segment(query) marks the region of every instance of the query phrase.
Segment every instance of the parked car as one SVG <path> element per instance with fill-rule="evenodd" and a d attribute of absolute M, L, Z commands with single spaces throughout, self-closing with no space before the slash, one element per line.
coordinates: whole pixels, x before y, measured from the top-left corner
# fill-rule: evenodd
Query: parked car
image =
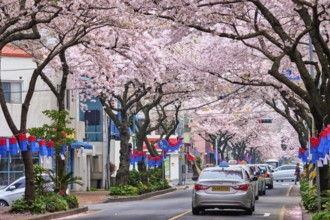
<path fill-rule="evenodd" d="M 258 164 L 258 165 L 260 168 L 262 172 L 261 174 L 264 176 L 266 183 L 266 187 L 267 185 L 268 189 L 273 189 L 274 185 L 273 183 L 274 183 L 272 166 L 267 164 Z"/>
<path fill-rule="evenodd" d="M 199 177 L 193 178 L 193 180 L 197 180 L 194 186 L 192 196 L 192 211 L 193 215 L 197 215 L 206 209 L 212 209 L 216 208 L 223 209 L 244 209 L 247 215 L 252 215 L 255 208 L 255 195 L 252 182 L 246 170 L 240 167 L 232 167 L 227 164 L 227 166 L 223 166 L 204 168 Z M 252 181 L 257 181 L 257 178 L 253 176 Z"/>
<path fill-rule="evenodd" d="M 259 196 L 266 195 L 266 181 L 264 177 L 261 173 L 262 173 L 261 168 L 256 164 L 250 164 L 246 165 L 248 166 L 253 170 L 254 174 L 258 179 L 258 192 Z"/>
<path fill-rule="evenodd" d="M 13 202 L 18 199 L 20 199 L 24 196 L 25 188 L 25 177 L 21 177 L 15 181 L 4 188 L 0 190 L 0 207 L 5 206 L 12 206 Z M 52 184 L 54 183 L 48 183 L 44 185 L 46 191 L 52 191 Z M 44 178 L 47 180 L 49 180 L 49 176 L 45 175 L 44 174 Z"/>
<path fill-rule="evenodd" d="M 274 180 L 277 181 L 282 181 L 286 180 L 293 181 L 296 179 L 296 176 L 294 175 L 296 167 L 297 166 L 293 164 L 291 165 L 283 165 L 274 170 L 273 175 Z M 300 168 L 301 172 L 303 171 L 303 167 L 301 165 Z"/>
<path fill-rule="evenodd" d="M 248 173 L 250 177 L 251 178 L 255 176 L 254 173 L 253 169 L 246 164 L 241 164 L 237 165 L 229 165 L 232 167 L 241 167 L 245 169 Z M 257 181 L 253 181 L 252 184 L 254 189 L 255 195 L 255 199 L 258 200 L 259 198 L 259 182 Z"/>

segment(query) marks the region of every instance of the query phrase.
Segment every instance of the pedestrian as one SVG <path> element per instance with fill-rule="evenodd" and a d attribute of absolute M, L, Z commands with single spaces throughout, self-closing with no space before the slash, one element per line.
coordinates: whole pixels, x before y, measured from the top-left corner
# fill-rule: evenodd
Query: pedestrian
<path fill-rule="evenodd" d="M 300 172 L 300 166 L 299 165 L 301 164 L 297 163 L 296 165 L 295 172 L 296 178 L 295 179 L 295 183 L 294 183 L 296 186 L 296 182 L 299 181 L 300 181 L 300 174 L 301 170 Z"/>

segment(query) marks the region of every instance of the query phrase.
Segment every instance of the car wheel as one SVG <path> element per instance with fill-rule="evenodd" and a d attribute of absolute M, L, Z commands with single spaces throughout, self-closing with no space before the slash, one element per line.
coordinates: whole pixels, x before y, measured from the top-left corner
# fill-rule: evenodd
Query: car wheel
<path fill-rule="evenodd" d="M 3 200 L 0 200 L 0 207 L 9 206 L 7 202 Z"/>
<path fill-rule="evenodd" d="M 268 189 L 273 189 L 273 184 L 272 184 L 268 186 Z"/>
<path fill-rule="evenodd" d="M 199 215 L 200 211 L 200 209 L 198 208 L 196 208 L 192 206 L 192 214 L 195 215 Z"/>
<path fill-rule="evenodd" d="M 253 208 L 252 203 L 251 201 L 251 208 L 245 210 L 245 214 L 248 215 L 252 215 L 253 213 L 254 206 Z"/>

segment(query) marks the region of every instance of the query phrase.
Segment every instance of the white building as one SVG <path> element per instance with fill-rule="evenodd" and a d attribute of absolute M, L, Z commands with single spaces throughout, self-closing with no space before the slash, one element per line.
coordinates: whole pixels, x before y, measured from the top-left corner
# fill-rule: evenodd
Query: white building
<path fill-rule="evenodd" d="M 7 45 L 2 51 L 0 58 L 1 63 L 0 68 L 0 75 L 8 108 L 16 126 L 20 128 L 20 119 L 22 103 L 25 98 L 33 71 L 37 67 L 33 61 L 31 56 L 23 51 Z M 27 121 L 27 128 L 38 127 L 51 122 L 42 112 L 45 110 L 58 109 L 56 98 L 52 93 L 47 85 L 39 78 L 37 81 L 34 94 L 30 104 Z M 71 187 L 74 190 L 85 190 L 88 186 L 90 189 L 90 158 L 94 150 L 85 150 L 84 148 L 76 149 L 69 148 L 67 155 L 67 165 L 68 171 L 73 171 L 75 176 L 81 176 L 83 180 L 84 186 L 75 185 Z M 6 185 L 15 180 L 24 174 L 24 166 L 20 154 L 10 158 L 2 158 L 0 162 L 0 185 Z M 85 134 L 85 130 L 84 122 L 79 121 L 79 101 L 76 92 L 68 90 L 67 92 L 66 109 L 74 119 L 71 126 L 76 130 L 76 140 L 82 140 Z M 0 117 L 0 137 L 11 137 L 12 133 L 7 124 L 1 108 Z M 48 164 L 45 160 L 42 164 L 39 159 L 38 154 L 34 154 L 33 159 L 34 163 L 38 163 L 47 168 L 55 168 L 52 159 Z M 52 79 L 55 83 L 57 79 Z"/>

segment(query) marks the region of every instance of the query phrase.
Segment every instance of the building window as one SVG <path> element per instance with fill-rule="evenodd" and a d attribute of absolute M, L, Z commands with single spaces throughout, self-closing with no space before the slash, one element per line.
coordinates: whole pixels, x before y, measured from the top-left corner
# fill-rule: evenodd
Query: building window
<path fill-rule="evenodd" d="M 2 82 L 3 89 L 6 103 L 13 103 L 18 104 L 22 103 L 22 83 L 20 82 Z"/>
<path fill-rule="evenodd" d="M 94 98 L 94 99 L 82 102 L 88 106 L 88 110 L 84 111 L 83 112 L 81 108 L 80 111 L 80 117 L 79 115 L 80 121 L 85 121 L 85 136 L 84 141 L 89 142 L 102 142 L 103 140 L 103 117 L 102 112 L 103 114 L 103 108 L 101 103 L 98 98 Z"/>
<path fill-rule="evenodd" d="M 9 157 L 2 157 L 0 163 L 0 189 L 2 189 L 3 188 L 24 175 L 24 165 L 21 156 L 17 155 Z M 39 153 L 37 152 L 32 154 L 32 158 L 33 164 L 39 164 Z"/>

